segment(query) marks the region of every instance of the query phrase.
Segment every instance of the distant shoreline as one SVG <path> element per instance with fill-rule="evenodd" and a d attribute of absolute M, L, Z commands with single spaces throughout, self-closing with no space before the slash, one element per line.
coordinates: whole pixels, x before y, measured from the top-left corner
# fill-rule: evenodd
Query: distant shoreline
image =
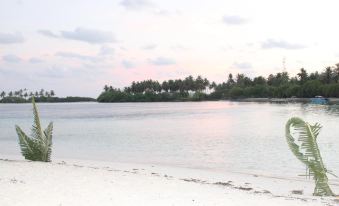
<path fill-rule="evenodd" d="M 38 103 L 64 103 L 83 102 L 97 102 L 97 100 L 93 98 L 87 97 L 81 97 L 69 96 L 67 97 L 35 97 L 35 101 Z M 27 103 L 31 103 L 31 98 L 25 99 L 26 98 L 16 97 L 6 97 L 2 99 L 1 98 L 0 103 L 7 104 L 15 103 L 16 104 Z"/>
<path fill-rule="evenodd" d="M 118 102 L 120 101 L 112 102 L 100 102 L 93 98 L 86 98 L 83 100 L 78 100 L 70 101 L 64 100 L 68 98 L 58 98 L 58 100 L 48 101 L 37 101 L 37 103 L 77 103 L 81 102 L 86 103 L 94 102 L 99 103 L 148 103 L 172 102 L 200 102 L 221 101 L 242 102 L 247 102 L 268 103 L 302 103 L 307 104 L 305 103 L 310 103 L 311 99 L 312 98 L 248 98 L 226 99 L 218 99 L 212 100 L 214 99 L 202 100 L 184 100 L 162 101 L 128 101 Z M 23 102 L 1 102 L 0 100 L 0 104 L 20 104 L 31 103 L 29 102 L 31 101 L 27 100 Z M 339 104 L 339 98 L 328 98 L 329 102 L 329 104 Z"/>
<path fill-rule="evenodd" d="M 310 103 L 310 102 L 312 98 L 240 98 L 238 99 L 231 100 L 229 101 L 244 102 L 260 102 L 277 103 Z M 328 98 L 329 102 L 329 104 L 339 104 L 339 98 Z"/>

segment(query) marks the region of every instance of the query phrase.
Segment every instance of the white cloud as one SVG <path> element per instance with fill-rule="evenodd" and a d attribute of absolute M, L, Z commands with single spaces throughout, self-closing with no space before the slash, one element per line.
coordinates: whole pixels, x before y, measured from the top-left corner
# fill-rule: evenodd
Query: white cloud
<path fill-rule="evenodd" d="M 7 55 L 5 55 L 2 57 L 3 61 L 10 63 L 18 63 L 22 61 L 23 60 L 19 57 L 15 55 L 11 54 Z"/>
<path fill-rule="evenodd" d="M 24 38 L 22 34 L 17 32 L 18 33 L 0 33 L 0 44 L 7 44 L 22 43 L 24 42 Z"/>
<path fill-rule="evenodd" d="M 37 32 L 48 37 L 59 38 L 61 37 L 59 36 L 58 35 L 53 33 L 52 31 L 48 30 L 40 30 Z"/>
<path fill-rule="evenodd" d="M 150 44 L 143 46 L 142 49 L 147 50 L 152 50 L 156 48 L 158 46 L 155 44 Z"/>
<path fill-rule="evenodd" d="M 171 59 L 172 58 L 160 57 L 155 58 L 157 59 L 150 60 L 150 63 L 154 65 L 163 66 L 176 64 L 175 60 Z"/>
<path fill-rule="evenodd" d="M 132 61 L 126 60 L 124 60 L 120 63 L 122 63 L 123 67 L 127 69 L 132 68 L 136 67 L 135 66 L 135 65 Z"/>
<path fill-rule="evenodd" d="M 104 31 L 92 29 L 82 28 L 77 28 L 73 31 L 61 31 L 61 34 L 63 38 L 81 41 L 94 44 L 109 43 L 115 42 L 115 39 L 111 31 Z"/>
<path fill-rule="evenodd" d="M 140 10 L 145 8 L 152 7 L 153 5 L 153 3 L 149 1 L 145 0 L 122 0 L 119 4 L 127 9 L 132 10 Z"/>
<path fill-rule="evenodd" d="M 81 41 L 93 44 L 96 44 L 111 43 L 116 41 L 114 36 L 112 32 L 93 29 L 83 28 L 78 27 L 73 31 L 61 31 L 60 34 L 56 34 L 53 32 L 49 30 L 40 30 L 37 32 L 45 36 L 53 38 L 61 38 L 73 40 Z"/>
<path fill-rule="evenodd" d="M 65 58 L 71 58 L 83 60 L 88 61 L 94 61 L 94 62 L 98 60 L 98 58 L 94 56 L 84 55 L 79 54 L 70 52 L 58 52 L 54 55 L 57 56 Z"/>
<path fill-rule="evenodd" d="M 35 64 L 42 63 L 45 61 L 43 59 L 32 57 L 34 58 L 30 58 L 29 61 L 30 63 Z"/>
<path fill-rule="evenodd" d="M 100 48 L 99 55 L 105 56 L 109 55 L 113 55 L 115 53 L 115 49 L 111 47 L 107 46 L 103 46 Z"/>
<path fill-rule="evenodd" d="M 276 48 L 287 49 L 291 50 L 302 49 L 306 48 L 306 46 L 301 44 L 291 43 L 281 40 L 280 40 L 269 39 L 264 42 L 261 43 L 261 47 L 264 49 L 272 49 Z"/>
<path fill-rule="evenodd" d="M 251 69 L 252 67 L 251 63 L 247 62 L 234 62 L 233 65 L 233 67 L 240 69 Z"/>
<path fill-rule="evenodd" d="M 224 23 L 228 25 L 239 25 L 244 24 L 248 22 L 248 20 L 242 17 L 234 15 L 225 15 L 225 17 L 224 15 L 222 19 L 223 23 Z"/>

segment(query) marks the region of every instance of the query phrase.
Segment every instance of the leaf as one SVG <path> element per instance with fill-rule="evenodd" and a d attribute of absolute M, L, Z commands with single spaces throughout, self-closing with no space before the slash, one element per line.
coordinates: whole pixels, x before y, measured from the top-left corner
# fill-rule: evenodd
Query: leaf
<path fill-rule="evenodd" d="M 24 133 L 19 126 L 16 126 L 16 131 L 18 135 L 19 139 L 19 143 L 21 150 L 22 154 L 26 159 L 34 161 L 42 161 L 49 162 L 50 160 L 52 149 L 52 139 L 53 123 L 51 122 L 46 129 L 42 132 L 38 111 L 35 103 L 34 98 L 32 98 L 33 108 L 33 112 L 34 122 L 31 130 L 32 134 L 31 138 Z"/>
<path fill-rule="evenodd" d="M 26 158 L 24 159 L 26 159 L 34 161 L 42 161 L 42 156 L 37 143 L 34 139 L 29 138 L 21 129 L 19 126 L 16 126 L 16 130 L 19 137 L 19 143 L 21 150 L 22 155 Z"/>
<path fill-rule="evenodd" d="M 33 111 L 34 123 L 32 127 L 32 136 L 37 139 L 43 140 L 43 135 L 40 122 L 38 111 L 35 103 L 34 96 L 32 99 L 33 109 Z"/>
<path fill-rule="evenodd" d="M 46 153 L 46 160 L 49 161 L 50 161 L 50 158 L 52 150 L 51 151 L 52 143 L 53 128 L 53 124 L 51 121 L 48 126 L 44 131 L 44 136 L 46 140 L 46 146 L 47 144 Z"/>
<path fill-rule="evenodd" d="M 314 192 L 314 195 L 323 196 L 333 196 L 334 194 L 331 190 L 328 184 L 327 171 L 325 167 L 319 150 L 318 145 L 316 140 L 319 134 L 321 127 L 318 123 L 313 126 L 299 118 L 294 117 L 287 121 L 285 128 L 285 133 L 286 139 L 290 149 L 295 156 L 302 162 L 307 166 L 310 171 L 310 175 L 314 177 L 316 185 Z"/>
<path fill-rule="evenodd" d="M 19 139 L 19 143 L 21 148 L 22 154 L 25 156 L 33 153 L 32 140 L 29 139 L 29 138 L 22 130 L 19 126 L 15 125 L 16 131 L 18 135 Z"/>

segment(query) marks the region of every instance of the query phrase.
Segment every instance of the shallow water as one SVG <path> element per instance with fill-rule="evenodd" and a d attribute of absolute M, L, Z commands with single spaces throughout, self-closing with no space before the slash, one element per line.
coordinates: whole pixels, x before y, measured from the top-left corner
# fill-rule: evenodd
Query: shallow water
<path fill-rule="evenodd" d="M 96 160 L 162 164 L 196 168 L 207 168 L 217 170 L 257 173 L 292 177 L 305 172 L 305 168 L 292 154 L 289 150 L 284 137 L 284 125 L 291 116 L 299 116 L 312 123 L 319 122 L 323 127 L 318 139 L 324 161 L 328 169 L 339 175 L 339 129 L 338 125 L 339 115 L 339 106 L 329 106 L 294 104 L 248 103 L 221 101 L 218 102 L 145 103 L 114 103 L 110 104 L 88 103 L 62 103 L 38 104 L 43 125 L 47 126 L 48 121 L 54 121 L 54 137 L 52 158 L 90 159 Z M 27 133 L 32 123 L 32 104 L 0 104 L 0 154 L 20 155 L 14 124 L 20 125 Z"/>

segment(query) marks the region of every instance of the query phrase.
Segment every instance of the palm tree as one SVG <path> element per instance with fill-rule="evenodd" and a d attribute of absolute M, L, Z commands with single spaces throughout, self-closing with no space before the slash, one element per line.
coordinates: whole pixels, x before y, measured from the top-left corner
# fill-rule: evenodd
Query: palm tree
<path fill-rule="evenodd" d="M 169 88 L 168 82 L 166 81 L 162 82 L 162 86 L 161 84 L 162 90 L 164 90 L 166 92 L 168 92 Z"/>
<path fill-rule="evenodd" d="M 44 89 L 41 89 L 39 93 L 39 96 L 42 97 L 44 96 Z"/>
<path fill-rule="evenodd" d="M 6 96 L 6 92 L 4 91 L 2 91 L 0 95 L 0 96 L 2 99 Z"/>
<path fill-rule="evenodd" d="M 21 89 L 17 92 L 19 92 L 19 97 L 21 97 L 22 99 L 23 95 L 23 90 Z"/>
<path fill-rule="evenodd" d="M 170 92 L 174 92 L 174 80 L 170 79 L 168 82 L 168 87 Z"/>
<path fill-rule="evenodd" d="M 53 124 L 54 123 L 50 122 L 47 128 L 43 131 L 41 127 L 38 111 L 35 103 L 34 96 L 32 99 L 33 108 L 34 124 L 31 130 L 32 137 L 28 137 L 22 130 L 19 126 L 15 126 L 19 139 L 19 143 L 21 150 L 22 155 L 28 160 L 37 161 L 49 162 L 50 160 L 52 149 L 52 136 Z"/>
<path fill-rule="evenodd" d="M 109 88 L 106 84 L 104 87 L 104 91 L 107 92 Z"/>
<path fill-rule="evenodd" d="M 303 68 L 301 68 L 300 71 L 301 72 L 296 75 L 299 77 L 300 84 L 303 84 L 307 81 L 308 75 L 305 69 Z"/>
<path fill-rule="evenodd" d="M 50 96 L 53 97 L 55 96 L 55 94 L 54 90 L 51 90 L 50 92 Z"/>
<path fill-rule="evenodd" d="M 232 73 L 231 72 L 228 76 L 227 85 L 229 86 L 233 86 L 235 83 L 235 81 L 234 81 Z"/>
<path fill-rule="evenodd" d="M 323 81 L 325 84 L 329 84 L 331 83 L 332 75 L 332 71 L 331 67 L 327 67 L 324 72 L 323 75 Z"/>
<path fill-rule="evenodd" d="M 338 83 L 339 81 L 339 63 L 337 63 L 334 68 L 333 70 L 334 74 L 334 79 L 335 83 Z"/>
<path fill-rule="evenodd" d="M 210 91 L 211 89 L 215 89 L 217 86 L 217 84 L 213 81 L 209 86 Z"/>

